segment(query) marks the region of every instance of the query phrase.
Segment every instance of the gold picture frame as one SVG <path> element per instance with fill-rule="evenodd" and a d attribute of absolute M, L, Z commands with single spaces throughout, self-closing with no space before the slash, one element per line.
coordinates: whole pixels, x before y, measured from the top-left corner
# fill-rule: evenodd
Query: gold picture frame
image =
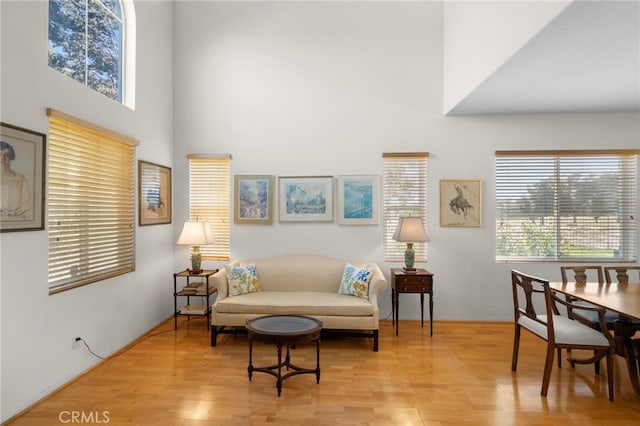
<path fill-rule="evenodd" d="M 482 183 L 480 179 L 442 179 L 440 182 L 440 226 L 445 227 L 481 227 L 482 202 Z"/>
<path fill-rule="evenodd" d="M 273 199 L 274 183 L 275 179 L 273 175 L 234 175 L 234 224 L 262 224 L 269 225 L 273 223 Z"/>
<path fill-rule="evenodd" d="M 172 221 L 172 173 L 171 168 L 142 160 L 138 160 L 138 196 L 139 218 L 139 225 L 142 226 L 164 224 L 170 224 Z"/>

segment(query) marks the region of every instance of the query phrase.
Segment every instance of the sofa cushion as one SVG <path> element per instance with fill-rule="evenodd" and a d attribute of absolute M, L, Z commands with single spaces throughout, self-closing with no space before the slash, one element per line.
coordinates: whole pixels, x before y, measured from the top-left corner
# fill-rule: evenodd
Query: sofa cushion
<path fill-rule="evenodd" d="M 366 299 L 343 294 L 322 292 L 307 291 L 303 292 L 295 291 L 268 291 L 262 291 L 239 295 L 234 297 L 225 298 L 216 302 L 216 311 L 220 313 L 261 314 L 325 315 L 348 316 L 366 316 L 373 315 L 375 311 L 373 304 Z"/>
<path fill-rule="evenodd" d="M 372 275 L 372 268 L 360 268 L 348 263 L 347 263 L 344 269 L 339 289 L 340 294 L 352 295 L 368 299 L 368 292 L 369 282 Z"/>
<path fill-rule="evenodd" d="M 345 260 L 316 255 L 294 254 L 296 255 L 284 255 L 260 259 L 240 260 L 229 263 L 235 266 L 244 266 L 248 264 L 255 264 L 259 277 L 260 291 L 321 291 L 337 293 L 339 288 L 345 265 Z M 372 267 L 373 264 L 362 263 L 351 261 L 350 263 L 359 267 Z"/>
<path fill-rule="evenodd" d="M 254 264 L 249 264 L 244 266 L 233 266 L 225 265 L 227 276 L 229 291 L 229 296 L 239 295 L 258 291 L 258 281 L 256 268 Z"/>

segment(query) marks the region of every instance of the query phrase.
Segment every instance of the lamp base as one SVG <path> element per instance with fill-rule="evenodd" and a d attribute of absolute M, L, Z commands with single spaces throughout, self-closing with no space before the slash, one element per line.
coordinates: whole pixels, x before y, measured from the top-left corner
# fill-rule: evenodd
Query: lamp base
<path fill-rule="evenodd" d="M 407 242 L 407 246 L 405 252 L 405 265 L 403 268 L 403 272 L 408 273 L 416 273 L 416 269 L 414 266 L 415 253 L 413 247 L 413 243 L 411 242 Z"/>
<path fill-rule="evenodd" d="M 190 273 L 194 274 L 198 274 L 202 272 L 201 261 L 201 254 L 199 250 L 199 246 L 194 244 L 193 248 L 193 252 L 191 256 L 191 264 L 192 268 Z"/>

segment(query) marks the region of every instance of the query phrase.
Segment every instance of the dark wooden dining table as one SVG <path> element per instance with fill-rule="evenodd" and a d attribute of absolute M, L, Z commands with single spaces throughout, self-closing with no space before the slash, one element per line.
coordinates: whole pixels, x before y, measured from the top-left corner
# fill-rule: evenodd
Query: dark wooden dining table
<path fill-rule="evenodd" d="M 640 339 L 632 339 L 637 329 L 631 320 L 640 320 L 640 283 L 619 283 L 603 284 L 592 282 L 583 283 L 569 282 L 550 282 L 550 288 L 557 292 L 565 294 L 588 302 L 619 314 L 619 319 L 615 322 L 615 331 L 616 353 L 625 359 L 630 378 L 636 397 L 640 400 Z"/>

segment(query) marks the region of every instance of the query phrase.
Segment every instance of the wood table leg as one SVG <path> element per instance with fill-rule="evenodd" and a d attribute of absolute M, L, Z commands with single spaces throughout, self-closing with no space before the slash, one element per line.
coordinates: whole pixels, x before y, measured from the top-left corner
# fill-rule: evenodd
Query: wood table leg
<path fill-rule="evenodd" d="M 320 339 L 319 339 L 317 340 L 316 341 L 316 360 L 317 358 L 316 367 L 316 378 L 317 384 L 319 384 L 320 378 L 320 359 L 319 361 L 320 355 Z"/>
<path fill-rule="evenodd" d="M 615 333 L 616 353 L 625 359 L 631 383 L 637 398 L 640 399 L 640 386 L 639 367 L 640 359 L 636 358 L 637 352 L 635 346 L 639 346 L 633 341 L 632 337 L 636 331 L 635 326 L 632 322 L 622 321 L 616 321 L 614 326 Z"/>
<path fill-rule="evenodd" d="M 396 325 L 395 324 L 395 292 L 392 287 L 392 295 L 391 293 L 392 301 L 392 326 Z"/>
<path fill-rule="evenodd" d="M 433 336 L 433 294 L 431 291 L 429 294 L 429 303 L 430 323 L 430 336 Z"/>
<path fill-rule="evenodd" d="M 281 372 L 282 366 L 282 345 L 279 341 L 277 344 L 278 361 L 277 370 L 277 380 L 276 384 L 278 396 L 282 395 L 281 394 L 282 384 L 282 370 Z"/>
<path fill-rule="evenodd" d="M 396 336 L 398 336 L 399 315 L 399 295 L 397 291 L 395 293 L 395 304 L 394 302 L 395 308 L 395 313 L 396 319 L 395 323 L 396 329 Z"/>
<path fill-rule="evenodd" d="M 252 379 L 253 366 L 252 361 L 252 353 L 253 341 L 250 337 L 249 340 L 249 356 L 248 375 L 249 381 L 253 380 Z"/>

